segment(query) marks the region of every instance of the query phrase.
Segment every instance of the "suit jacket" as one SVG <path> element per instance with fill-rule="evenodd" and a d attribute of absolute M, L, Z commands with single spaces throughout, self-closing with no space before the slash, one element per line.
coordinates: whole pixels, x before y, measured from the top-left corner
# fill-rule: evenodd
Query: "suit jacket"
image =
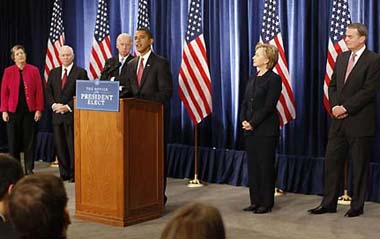
<path fill-rule="evenodd" d="M 120 77 L 123 76 L 125 77 L 123 78 L 125 81 L 125 78 L 127 67 L 128 62 L 134 58 L 132 55 L 128 55 L 127 59 L 125 60 L 119 75 L 119 64 L 120 66 L 119 58 L 118 56 L 107 59 L 105 63 L 104 67 L 101 73 L 100 80 L 110 80 L 110 78 L 115 77 L 115 81 L 116 80 L 120 81 Z"/>
<path fill-rule="evenodd" d="M 140 87 L 138 86 L 137 77 L 137 69 L 139 61 L 139 57 L 135 58 L 128 63 L 126 78 L 126 88 L 129 94 L 134 97 L 158 102 L 165 103 L 169 100 L 172 95 L 172 79 L 169 65 L 168 61 L 164 58 L 156 54 L 152 51 L 145 65 Z"/>
<path fill-rule="evenodd" d="M 30 112 L 37 111 L 43 111 L 44 107 L 43 90 L 42 86 L 42 82 L 38 68 L 30 64 L 26 64 L 22 72 L 23 76 L 25 95 L 28 108 Z M 2 80 L 1 95 L 1 105 L 0 110 L 3 112 L 16 112 L 17 107 L 18 103 L 19 95 L 20 78 L 19 69 L 16 64 L 6 68 L 4 72 Z"/>
<path fill-rule="evenodd" d="M 84 80 L 88 80 L 87 72 L 82 68 L 73 65 L 73 66 L 68 76 L 67 80 L 63 89 L 61 89 L 62 80 L 61 79 L 62 71 L 62 67 L 58 67 L 53 69 L 48 76 L 48 80 L 46 90 L 46 96 L 49 107 L 53 107 L 51 106 L 55 103 L 67 104 L 73 111 L 73 96 L 75 96 L 76 90 L 76 79 Z M 56 113 L 53 112 L 52 117 L 52 124 L 59 124 L 63 123 L 68 124 L 73 124 L 73 112 L 68 111 L 64 114 Z"/>
<path fill-rule="evenodd" d="M 4 222 L 0 217 L 0 239 L 16 239 L 21 238 L 20 235 L 13 226 L 12 224 Z"/>
<path fill-rule="evenodd" d="M 245 120 L 249 122 L 253 128 L 253 131 L 245 131 L 245 135 L 264 136 L 279 136 L 279 119 L 277 113 L 276 106 L 282 90 L 282 82 L 280 76 L 269 69 L 263 76 L 256 76 L 250 79 L 247 85 L 243 101 L 241 106 L 240 117 L 241 122 Z"/>
<path fill-rule="evenodd" d="M 342 54 L 338 55 L 332 76 L 328 91 L 329 91 L 329 100 L 331 108 L 338 105 L 343 105 L 346 109 L 349 116 L 344 119 L 339 119 L 333 118 L 329 133 L 330 137 L 334 136 L 343 131 L 347 137 L 357 137 L 374 136 L 375 132 L 376 92 L 379 87 L 380 73 L 380 59 L 379 55 L 369 50 L 365 49 L 349 75 L 345 84 L 344 82 L 346 70 L 351 53 L 350 51 L 343 52 Z"/>

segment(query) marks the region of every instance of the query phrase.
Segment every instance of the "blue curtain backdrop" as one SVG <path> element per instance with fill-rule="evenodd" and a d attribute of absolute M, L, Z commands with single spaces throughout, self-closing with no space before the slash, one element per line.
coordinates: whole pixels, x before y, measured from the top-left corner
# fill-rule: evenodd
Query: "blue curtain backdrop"
<path fill-rule="evenodd" d="M 325 72 L 329 19 L 332 0 L 278 0 L 282 34 L 296 103 L 297 119 L 286 126 L 282 131 L 278 152 L 280 185 L 290 191 L 309 193 L 322 193 L 323 160 L 327 139 L 329 120 L 323 106 L 323 81 Z M 242 145 L 243 140 L 238 120 L 239 106 L 248 76 L 254 74 L 251 58 L 259 38 L 264 0 L 204 0 L 204 32 L 210 67 L 212 84 L 213 114 L 199 125 L 199 142 L 204 149 L 243 150 Z M 193 126 L 178 96 L 178 74 L 181 61 L 182 48 L 187 18 L 188 0 L 150 0 L 151 29 L 155 38 L 154 50 L 167 58 L 170 62 L 175 90 L 171 101 L 169 141 L 177 151 L 176 145 L 193 145 Z M 0 2 L 0 40 L 1 46 L 0 73 L 11 63 L 9 59 L 9 49 L 16 43 L 25 44 L 28 54 L 28 62 L 43 68 L 53 0 L 14 0 Z M 75 63 L 88 69 L 97 5 L 97 0 L 63 0 L 64 21 L 66 42 L 75 49 Z M 380 5 L 378 0 L 349 0 L 352 21 L 366 23 L 369 28 L 368 48 L 379 53 L 380 17 Z M 109 8 L 112 46 L 115 54 L 115 39 L 120 32 L 135 33 L 138 0 L 109 0 Z M 370 199 L 380 201 L 379 185 L 380 179 L 380 147 L 375 147 L 371 166 Z M 5 144 L 4 125 L 0 125 L 0 146 Z M 379 132 L 375 142 L 376 146 L 380 144 Z"/>

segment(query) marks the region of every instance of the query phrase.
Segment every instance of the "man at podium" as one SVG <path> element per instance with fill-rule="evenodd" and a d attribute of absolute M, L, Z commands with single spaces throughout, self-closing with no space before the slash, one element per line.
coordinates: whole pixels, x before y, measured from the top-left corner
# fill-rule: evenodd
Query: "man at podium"
<path fill-rule="evenodd" d="M 172 78 L 168 61 L 164 58 L 156 54 L 152 49 L 152 45 L 154 41 L 152 34 L 148 28 L 140 28 L 136 30 L 134 39 L 135 41 L 135 47 L 139 55 L 128 63 L 126 77 L 126 89 L 129 95 L 133 97 L 163 103 L 165 110 L 165 114 L 168 114 L 168 109 L 167 105 L 172 95 L 173 88 L 172 83 Z M 167 131 L 166 130 L 167 120 L 164 120 L 165 123 L 164 130 L 164 192 L 166 187 L 166 169 L 165 165 L 166 159 Z M 166 204 L 167 197 L 164 195 L 164 201 Z"/>

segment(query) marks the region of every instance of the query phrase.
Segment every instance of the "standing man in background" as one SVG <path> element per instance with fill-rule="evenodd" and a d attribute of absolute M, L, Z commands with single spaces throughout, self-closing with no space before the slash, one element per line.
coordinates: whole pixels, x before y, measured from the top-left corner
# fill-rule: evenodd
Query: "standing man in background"
<path fill-rule="evenodd" d="M 61 48 L 59 57 L 62 63 L 62 66 L 56 68 L 51 71 L 48 77 L 48 81 L 46 91 L 46 96 L 48 104 L 53 110 L 52 118 L 54 141 L 59 164 L 60 177 L 64 180 L 74 182 L 74 146 L 73 113 L 73 96 L 75 96 L 76 86 L 76 80 L 88 80 L 87 72 L 83 69 L 73 64 L 74 54 L 72 47 L 66 45 Z"/>
<path fill-rule="evenodd" d="M 125 33 L 121 33 L 117 38 L 116 43 L 116 47 L 118 51 L 118 56 L 113 57 L 106 60 L 104 67 L 101 73 L 100 80 L 109 80 L 113 81 L 116 80 L 120 81 L 121 77 L 126 75 L 127 63 L 134 58 L 130 53 L 132 46 L 132 38 L 129 34 Z"/>
<path fill-rule="evenodd" d="M 337 210 L 337 203 L 344 170 L 344 162 L 347 158 L 349 151 L 351 152 L 353 175 L 353 187 L 351 207 L 344 216 L 351 217 L 357 217 L 363 213 L 367 184 L 369 165 L 372 150 L 373 140 L 375 133 L 376 99 L 376 93 L 379 87 L 380 75 L 380 59 L 379 55 L 367 49 L 365 44 L 367 39 L 368 33 L 366 25 L 359 23 L 353 23 L 347 26 L 345 37 L 345 42 L 349 50 L 338 55 L 329 87 L 329 100 L 333 117 L 329 132 L 329 137 L 326 151 L 325 164 L 325 173 L 324 196 L 320 206 L 308 211 L 313 214 L 335 213 Z"/>
<path fill-rule="evenodd" d="M 164 58 L 158 55 L 152 51 L 152 45 L 154 41 L 152 34 L 148 28 L 140 28 L 136 30 L 135 37 L 135 47 L 140 57 L 135 58 L 128 63 L 126 78 L 126 90 L 132 97 L 158 102 L 164 104 L 164 110 L 165 114 L 168 114 L 168 108 L 169 101 L 172 95 L 173 88 L 172 83 L 172 78 L 168 61 Z M 168 121 L 164 118 L 165 125 L 164 128 L 164 201 L 166 204 L 167 198 L 165 194 L 166 184 L 166 158 L 167 134 L 167 127 Z"/>

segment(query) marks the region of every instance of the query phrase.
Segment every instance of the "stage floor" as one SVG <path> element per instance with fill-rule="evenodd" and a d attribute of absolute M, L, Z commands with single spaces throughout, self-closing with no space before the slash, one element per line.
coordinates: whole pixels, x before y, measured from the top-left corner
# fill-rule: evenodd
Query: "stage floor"
<path fill-rule="evenodd" d="M 288 193 L 280 197 L 276 197 L 275 206 L 270 214 L 258 215 L 240 210 L 248 204 L 248 189 L 244 187 L 238 187 L 227 185 L 210 184 L 201 188 L 189 188 L 185 186 L 188 180 L 170 179 L 169 177 L 167 188 L 168 202 L 163 217 L 154 220 L 124 228 L 110 226 L 78 220 L 74 218 L 75 200 L 75 185 L 71 183 L 65 183 L 69 198 L 69 209 L 72 221 L 68 231 L 68 239 L 75 239 L 89 238 L 96 239 L 159 239 L 162 230 L 168 220 L 172 217 L 175 210 L 188 203 L 194 201 L 207 202 L 217 207 L 221 211 L 225 224 L 228 239 L 250 239 L 254 238 L 265 239 L 299 238 L 306 239 L 324 239 L 343 238 L 347 239 L 378 238 L 380 233 L 380 203 L 367 202 L 362 216 L 355 218 L 345 218 L 344 215 L 349 206 L 339 206 L 337 214 L 309 215 L 306 210 L 318 206 L 321 196 Z M 47 163 L 37 162 L 35 173 L 46 172 L 58 174 L 58 168 L 49 168 Z"/>

